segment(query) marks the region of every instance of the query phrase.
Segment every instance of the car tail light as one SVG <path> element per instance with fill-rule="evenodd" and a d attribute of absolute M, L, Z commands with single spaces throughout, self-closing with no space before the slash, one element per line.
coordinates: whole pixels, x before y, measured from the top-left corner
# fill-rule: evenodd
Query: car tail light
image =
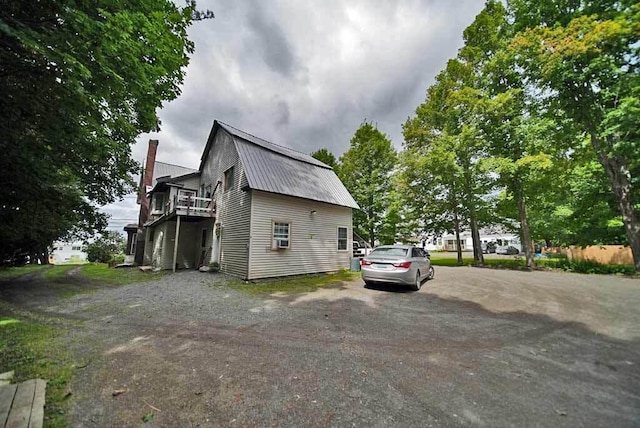
<path fill-rule="evenodd" d="M 371 265 L 371 262 L 366 260 L 362 259 L 360 263 L 361 266 L 367 266 Z"/>
<path fill-rule="evenodd" d="M 409 268 L 411 266 L 411 262 L 404 262 L 400 263 L 394 263 L 393 265 L 394 267 L 405 268 Z"/>

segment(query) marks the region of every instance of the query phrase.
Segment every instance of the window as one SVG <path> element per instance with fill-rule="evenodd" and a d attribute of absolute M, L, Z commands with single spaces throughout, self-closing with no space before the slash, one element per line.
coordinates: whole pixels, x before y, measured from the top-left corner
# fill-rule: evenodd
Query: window
<path fill-rule="evenodd" d="M 234 171 L 235 167 L 230 167 L 224 174 L 224 191 L 228 191 L 234 187 L 234 178 L 235 180 Z"/>
<path fill-rule="evenodd" d="M 157 192 L 154 196 L 155 203 L 154 204 L 154 211 L 158 211 L 163 212 L 164 210 L 164 194 L 158 193 Z"/>
<path fill-rule="evenodd" d="M 385 247 L 381 248 L 378 248 L 374 249 L 371 253 L 371 255 L 380 256 L 407 256 L 407 249 L 403 248 L 395 247 Z"/>
<path fill-rule="evenodd" d="M 348 229 L 345 227 L 338 227 L 337 240 L 337 247 L 338 251 L 347 250 L 348 242 Z"/>
<path fill-rule="evenodd" d="M 73 246 L 72 249 L 72 251 L 80 251 L 81 249 L 81 247 L 79 246 Z"/>
<path fill-rule="evenodd" d="M 130 250 L 129 254 L 135 254 L 136 243 L 137 237 L 137 233 L 133 233 L 132 236 Z"/>
<path fill-rule="evenodd" d="M 275 222 L 274 220 L 272 234 L 273 238 L 272 245 L 272 249 L 290 248 L 290 223 L 282 222 Z"/>

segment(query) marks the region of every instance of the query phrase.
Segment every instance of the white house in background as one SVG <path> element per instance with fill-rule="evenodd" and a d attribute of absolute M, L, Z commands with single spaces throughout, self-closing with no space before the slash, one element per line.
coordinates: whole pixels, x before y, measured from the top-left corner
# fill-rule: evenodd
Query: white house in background
<path fill-rule="evenodd" d="M 506 245 L 511 245 L 521 251 L 520 236 L 516 233 L 510 232 L 499 226 L 488 226 L 480 229 L 480 241 L 484 244 L 494 242 L 499 246 Z M 457 243 L 455 234 L 446 234 L 439 236 L 430 235 L 425 240 L 425 249 L 432 251 L 457 251 Z M 461 247 L 462 251 L 473 251 L 473 241 L 471 232 L 466 230 L 460 232 Z"/>
<path fill-rule="evenodd" d="M 83 246 L 83 242 L 55 242 L 51 253 L 50 254 L 50 262 L 54 264 L 71 263 L 83 263 L 87 262 L 87 254 L 82 250 Z"/>
<path fill-rule="evenodd" d="M 215 120 L 203 153 L 199 169 L 195 172 L 174 177 L 158 178 L 149 192 L 150 199 L 150 215 L 145 225 L 144 263 L 164 269 L 193 269 L 218 262 L 221 271 L 245 279 L 251 279 L 332 271 L 349 268 L 352 254 L 352 209 L 359 207 L 332 168 L 308 155 L 263 140 Z"/>

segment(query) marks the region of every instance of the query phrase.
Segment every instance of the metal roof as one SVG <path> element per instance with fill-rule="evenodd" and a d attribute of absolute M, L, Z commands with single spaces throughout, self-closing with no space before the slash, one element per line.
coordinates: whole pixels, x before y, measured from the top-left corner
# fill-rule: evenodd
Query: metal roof
<path fill-rule="evenodd" d="M 247 133 L 234 127 L 219 121 L 216 122 L 229 133 L 234 136 L 239 137 L 247 141 L 269 150 L 290 158 L 313 165 L 331 169 L 331 167 L 307 154 L 282 146 L 272 143 Z"/>
<path fill-rule="evenodd" d="M 176 177 L 184 175 L 198 172 L 199 170 L 161 162 L 156 161 L 154 167 L 154 171 L 152 181 L 152 186 L 158 178 L 165 177 Z"/>
<path fill-rule="evenodd" d="M 217 121 L 215 122 L 233 137 L 238 154 L 243 165 L 249 188 L 257 190 L 303 198 L 327 203 L 359 209 L 358 205 L 331 167 L 306 154 L 273 144 Z"/>

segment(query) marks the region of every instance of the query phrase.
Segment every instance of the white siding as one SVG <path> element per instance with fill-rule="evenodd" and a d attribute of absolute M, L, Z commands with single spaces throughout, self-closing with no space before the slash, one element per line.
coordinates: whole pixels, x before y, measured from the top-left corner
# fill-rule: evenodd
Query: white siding
<path fill-rule="evenodd" d="M 87 254 L 82 251 L 83 243 L 78 241 L 79 242 L 55 242 L 53 245 L 53 250 L 50 258 L 52 258 L 54 264 L 69 263 L 83 263 L 87 261 Z"/>
<path fill-rule="evenodd" d="M 223 182 L 216 191 L 214 197 L 216 204 L 216 222 L 222 225 L 220 252 L 220 267 L 223 272 L 243 278 L 247 278 L 248 249 L 250 224 L 251 196 L 249 192 L 241 190 L 247 183 L 245 174 L 232 138 L 226 131 L 220 129 L 216 134 L 215 139 L 209 151 L 201 172 L 201 184 L 210 185 L 214 189 L 218 181 Z M 228 191 L 224 191 L 224 172 L 234 166 L 234 187 Z"/>
<path fill-rule="evenodd" d="M 252 191 L 251 219 L 250 261 L 248 279 L 271 277 L 333 271 L 349 268 L 352 251 L 352 214 L 350 208 L 293 197 L 256 191 Z M 290 249 L 272 250 L 272 224 L 273 220 L 290 222 Z M 347 250 L 337 251 L 337 227 L 348 227 L 348 239 Z"/>

